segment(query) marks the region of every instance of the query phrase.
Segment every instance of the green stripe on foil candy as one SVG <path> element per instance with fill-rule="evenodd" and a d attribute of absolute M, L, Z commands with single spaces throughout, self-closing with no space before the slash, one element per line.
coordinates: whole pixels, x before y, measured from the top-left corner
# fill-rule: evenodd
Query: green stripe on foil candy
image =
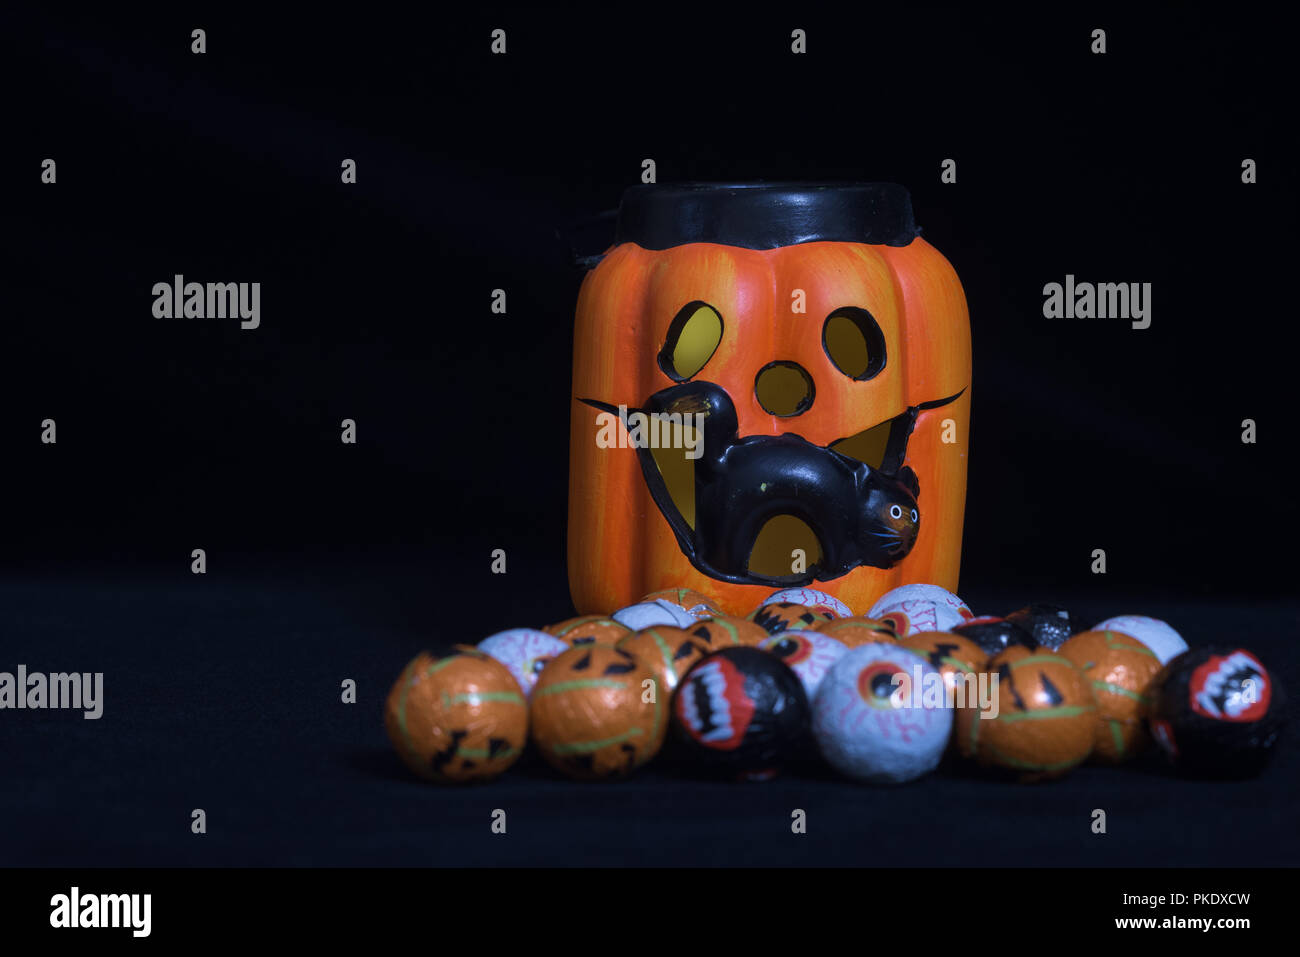
<path fill-rule="evenodd" d="M 730 637 L 734 645 L 741 645 L 744 643 L 739 639 L 738 630 L 734 624 L 728 621 L 715 618 L 705 622 L 709 626 L 717 626 L 722 628 Z"/>
<path fill-rule="evenodd" d="M 662 657 L 663 663 L 670 673 L 674 671 L 673 658 L 673 654 L 672 650 L 668 644 L 659 634 L 657 630 L 649 628 L 648 633 L 653 639 Z"/>
<path fill-rule="evenodd" d="M 1146 696 L 1121 686 L 1098 680 L 1092 682 L 1094 689 L 1098 689 L 1137 701 L 1143 704 L 1150 705 L 1150 699 Z"/>
<path fill-rule="evenodd" d="M 443 669 L 462 657 L 460 654 L 453 654 L 438 660 L 428 667 L 424 673 L 423 677 L 427 677 L 432 675 Z"/>
<path fill-rule="evenodd" d="M 1070 660 L 1059 655 L 1046 656 L 1044 655 L 1033 655 L 1010 663 L 1010 668 L 1013 670 L 1022 666 L 1037 663 L 1051 663 L 1064 664 L 1073 669 L 1076 667 Z"/>
<path fill-rule="evenodd" d="M 1141 653 L 1153 658 L 1159 658 L 1138 639 L 1121 632 L 1114 632 L 1108 629 L 1104 633 L 1104 639 L 1108 647 L 1117 648 L 1121 648 Z M 1113 640 L 1116 635 L 1120 637 L 1127 638 L 1136 643 L 1138 647 Z"/>
<path fill-rule="evenodd" d="M 652 740 L 658 740 L 660 731 L 661 713 L 660 690 L 657 678 L 651 678 L 655 682 L 654 687 L 653 705 L 654 707 L 654 721 L 652 727 Z"/>
<path fill-rule="evenodd" d="M 1122 732 L 1123 726 L 1120 721 L 1113 719 L 1109 719 L 1108 723 L 1112 738 L 1112 742 L 1119 757 L 1123 757 L 1125 750 L 1124 740 Z"/>
<path fill-rule="evenodd" d="M 466 704 L 477 705 L 484 702 L 497 701 L 523 705 L 527 704 L 522 695 L 516 692 L 472 692 L 453 694 L 443 691 L 442 696 L 443 707 L 449 707 L 459 704 Z"/>
<path fill-rule="evenodd" d="M 1066 706 L 1017 712 L 1001 713 L 994 720 L 1002 722 L 1013 722 L 1025 720 L 1042 720 L 1075 716 L 1096 711 L 1096 705 L 1085 705 L 1081 706 Z"/>
<path fill-rule="evenodd" d="M 585 688 L 605 687 L 614 688 L 621 688 L 626 687 L 626 683 L 616 679 L 599 678 L 595 679 L 578 679 L 563 681 L 535 690 L 534 695 L 543 696 Z"/>

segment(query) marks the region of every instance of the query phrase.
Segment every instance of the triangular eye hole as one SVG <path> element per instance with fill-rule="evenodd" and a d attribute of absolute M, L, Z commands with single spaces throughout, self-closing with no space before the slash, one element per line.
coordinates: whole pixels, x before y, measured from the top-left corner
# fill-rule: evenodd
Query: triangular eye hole
<path fill-rule="evenodd" d="M 682 308 L 670 324 L 665 343 L 658 356 L 659 365 L 663 372 L 675 381 L 681 382 L 691 379 L 707 364 L 720 343 L 723 331 L 723 321 L 717 310 L 705 302 L 693 301 Z"/>
<path fill-rule="evenodd" d="M 871 379 L 886 367 L 885 338 L 880 326 L 866 309 L 855 307 L 843 307 L 829 314 L 823 328 L 823 346 L 829 358 L 842 373 L 855 380 Z"/>

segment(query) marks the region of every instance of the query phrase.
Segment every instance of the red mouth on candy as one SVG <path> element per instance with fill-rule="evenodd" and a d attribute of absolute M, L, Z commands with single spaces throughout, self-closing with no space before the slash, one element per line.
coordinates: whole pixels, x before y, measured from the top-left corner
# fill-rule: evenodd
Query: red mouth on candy
<path fill-rule="evenodd" d="M 744 692 L 744 675 L 726 658 L 719 658 L 698 666 L 690 672 L 687 682 L 679 690 L 675 702 L 678 716 L 700 744 L 721 750 L 733 750 L 740 745 L 754 715 L 754 703 Z"/>
<path fill-rule="evenodd" d="M 1239 649 L 1228 655 L 1212 657 L 1193 672 L 1189 689 L 1193 711 L 1203 716 L 1229 722 L 1252 722 L 1260 719 L 1267 713 L 1271 696 L 1271 685 L 1263 665 L 1249 652 Z"/>

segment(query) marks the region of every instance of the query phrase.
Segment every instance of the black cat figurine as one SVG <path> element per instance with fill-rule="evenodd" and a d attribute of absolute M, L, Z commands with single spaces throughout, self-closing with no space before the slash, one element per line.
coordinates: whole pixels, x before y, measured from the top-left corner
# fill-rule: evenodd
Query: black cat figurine
<path fill-rule="evenodd" d="M 646 415 L 687 413 L 703 416 L 701 456 L 695 460 L 695 523 L 687 523 L 671 499 L 650 448 L 638 447 L 637 452 L 647 486 L 693 565 L 711 578 L 735 583 L 785 585 L 838 578 L 859 565 L 890 567 L 909 553 L 919 532 L 918 481 L 910 468 L 903 467 L 893 476 L 829 448 L 816 445 L 795 434 L 739 436 L 735 406 L 725 390 L 713 383 L 701 381 L 675 385 L 654 394 L 644 409 L 632 410 Z M 804 573 L 775 577 L 756 573 L 747 567 L 756 541 L 766 523 L 780 514 L 799 518 L 818 536 L 822 557 Z M 586 404 L 617 415 L 618 408 L 586 398 Z"/>

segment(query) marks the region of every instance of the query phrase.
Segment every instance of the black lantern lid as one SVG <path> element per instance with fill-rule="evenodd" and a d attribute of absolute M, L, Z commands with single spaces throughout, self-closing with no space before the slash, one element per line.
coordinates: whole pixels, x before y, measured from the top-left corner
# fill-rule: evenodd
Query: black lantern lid
<path fill-rule="evenodd" d="M 769 249 L 817 241 L 832 241 L 906 246 L 919 234 L 907 189 L 894 183 L 694 183 L 633 186 L 624 192 L 618 213 L 615 244 L 630 242 L 648 249 L 663 249 L 688 243 L 714 243 L 754 249 Z"/>

